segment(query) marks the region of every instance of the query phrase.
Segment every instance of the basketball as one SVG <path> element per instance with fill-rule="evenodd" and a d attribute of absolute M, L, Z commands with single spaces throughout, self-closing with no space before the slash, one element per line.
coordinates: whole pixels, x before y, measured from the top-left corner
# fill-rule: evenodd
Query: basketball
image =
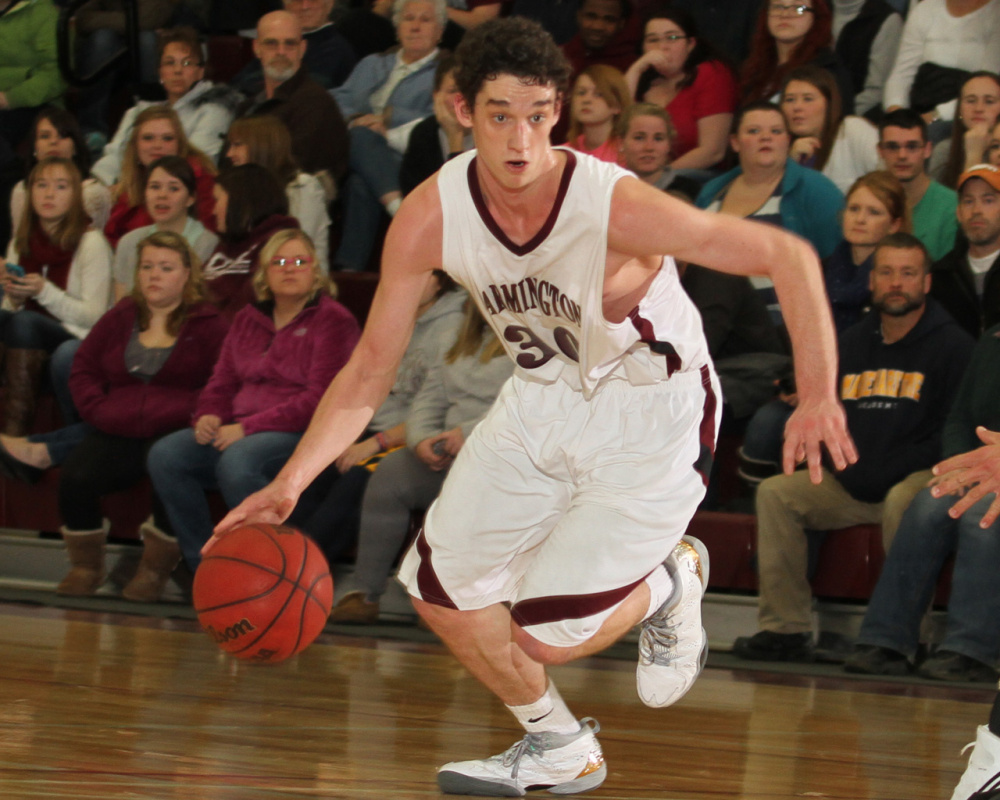
<path fill-rule="evenodd" d="M 326 560 L 314 542 L 293 528 L 266 524 L 249 524 L 223 534 L 202 561 L 196 572 L 193 588 L 193 602 L 200 623 L 221 649 L 238 658 L 259 662 L 278 663 L 303 650 L 320 634 L 330 613 L 333 595 L 333 583 Z"/>

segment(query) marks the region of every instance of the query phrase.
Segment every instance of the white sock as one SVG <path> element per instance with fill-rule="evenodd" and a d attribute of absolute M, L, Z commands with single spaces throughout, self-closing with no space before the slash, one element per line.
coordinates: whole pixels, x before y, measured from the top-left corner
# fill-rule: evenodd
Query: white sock
<path fill-rule="evenodd" d="M 395 198 L 384 205 L 386 210 L 390 216 L 395 216 L 401 204 L 402 200 L 401 198 Z"/>
<path fill-rule="evenodd" d="M 580 728 L 580 723 L 566 705 L 559 694 L 553 683 L 549 681 L 547 691 L 534 703 L 517 706 L 507 706 L 528 733 L 550 732 L 563 733 L 576 733 Z"/>
<path fill-rule="evenodd" d="M 649 589 L 650 595 L 650 602 L 646 613 L 643 618 L 645 620 L 655 613 L 671 597 L 674 587 L 673 581 L 665 567 L 661 564 L 646 578 L 645 582 Z"/>

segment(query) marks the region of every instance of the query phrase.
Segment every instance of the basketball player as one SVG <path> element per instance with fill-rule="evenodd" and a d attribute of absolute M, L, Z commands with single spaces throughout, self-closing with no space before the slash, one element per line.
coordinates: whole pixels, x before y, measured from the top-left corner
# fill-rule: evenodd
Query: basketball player
<path fill-rule="evenodd" d="M 948 514 L 957 518 L 993 493 L 992 502 L 979 523 L 982 528 L 989 528 L 1000 515 L 1000 433 L 980 427 L 976 431 L 983 445 L 975 450 L 960 454 L 946 460 L 934 467 L 935 477 L 931 480 L 932 492 L 935 496 L 955 495 L 957 501 Z M 1000 692 L 997 693 L 987 725 L 979 726 L 974 746 L 966 769 L 952 796 L 952 800 L 997 800 L 1000 796 Z"/>
<path fill-rule="evenodd" d="M 800 403 L 787 428 L 785 468 L 803 459 L 819 481 L 822 442 L 838 469 L 857 458 L 835 392 L 835 343 L 817 257 L 805 242 L 774 227 L 694 210 L 614 166 L 550 145 L 549 134 L 560 113 L 570 70 L 544 29 L 522 18 L 493 20 L 467 33 L 457 54 L 457 118 L 474 133 L 477 150 L 455 158 L 405 200 L 387 234 L 380 282 L 361 341 L 347 366 L 332 383 L 296 453 L 272 484 L 226 516 L 219 532 L 250 518 L 277 522 L 287 517 L 303 487 L 358 436 L 388 391 L 410 334 L 423 288 L 440 265 L 468 289 L 518 366 L 488 415 L 465 442 L 445 442 L 456 461 L 399 573 L 419 613 L 477 679 L 505 703 L 526 730 L 525 738 L 497 757 L 446 764 L 438 773 L 440 787 L 450 793 L 518 796 L 541 786 L 565 794 L 599 786 L 606 774 L 595 722 L 575 718 L 545 674 L 545 666 L 596 653 L 642 621 L 636 686 L 645 704 L 662 707 L 675 702 L 691 687 L 703 664 L 707 644 L 699 610 L 709 568 L 702 544 L 682 535 L 704 493 L 721 403 L 698 316 L 681 288 L 672 256 L 729 272 L 772 277 L 795 347 Z"/>

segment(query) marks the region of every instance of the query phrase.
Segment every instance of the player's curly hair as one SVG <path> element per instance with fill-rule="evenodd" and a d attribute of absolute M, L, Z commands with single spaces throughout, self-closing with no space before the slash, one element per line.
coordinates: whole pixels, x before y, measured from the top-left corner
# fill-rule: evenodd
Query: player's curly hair
<path fill-rule="evenodd" d="M 456 84 L 471 109 L 484 82 L 505 74 L 512 75 L 528 85 L 551 85 L 555 87 L 558 99 L 566 95 L 571 67 L 548 32 L 536 22 L 525 18 L 511 17 L 493 19 L 467 32 L 456 50 Z"/>

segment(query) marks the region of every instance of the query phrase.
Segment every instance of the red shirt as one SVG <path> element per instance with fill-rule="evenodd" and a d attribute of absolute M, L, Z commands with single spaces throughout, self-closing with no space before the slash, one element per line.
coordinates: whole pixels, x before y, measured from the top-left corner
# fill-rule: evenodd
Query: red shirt
<path fill-rule="evenodd" d="M 738 104 L 738 85 L 735 78 L 728 68 L 719 61 L 709 61 L 699 64 L 694 82 L 682 89 L 666 107 L 677 133 L 672 148 L 672 158 L 676 159 L 698 146 L 698 122 L 701 118 L 723 113 L 734 113 Z"/>

